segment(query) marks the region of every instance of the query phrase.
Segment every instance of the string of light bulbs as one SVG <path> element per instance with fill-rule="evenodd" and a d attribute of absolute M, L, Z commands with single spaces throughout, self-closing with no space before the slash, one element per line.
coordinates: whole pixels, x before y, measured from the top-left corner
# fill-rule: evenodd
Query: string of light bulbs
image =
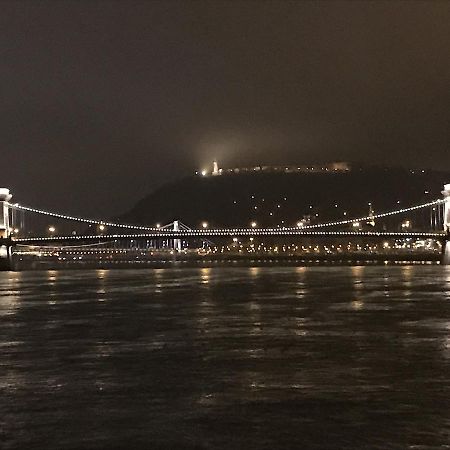
<path fill-rule="evenodd" d="M 155 232 L 163 230 L 167 232 L 167 227 L 173 224 L 167 225 L 163 227 L 152 227 L 126 224 L 104 221 L 95 219 L 72 216 L 39 209 L 16 204 L 9 204 L 13 208 L 38 214 L 57 218 L 67 220 L 105 226 Z M 300 228 L 304 230 L 349 224 L 357 222 L 361 222 L 378 219 L 399 214 L 401 214 L 445 203 L 447 199 L 436 199 L 436 200 L 422 204 L 387 212 L 367 216 L 358 218 L 342 220 L 310 225 L 306 225 L 299 227 L 282 227 L 286 230 L 294 230 Z M 266 228 L 266 230 L 276 231 L 276 228 Z M 244 229 L 234 229 L 230 231 L 239 231 Z M 190 229 L 182 224 L 187 230 Z"/>
<path fill-rule="evenodd" d="M 433 206 L 447 202 L 445 199 L 438 199 L 431 202 L 426 203 L 410 207 L 400 209 L 383 213 L 375 214 L 359 218 L 324 223 L 312 225 L 307 225 L 301 228 L 305 229 L 310 228 L 316 228 L 330 226 L 335 226 L 348 224 L 356 222 L 362 222 L 386 217 L 394 215 L 401 214 L 424 208 Z"/>
<path fill-rule="evenodd" d="M 21 210 L 64 220 L 87 223 L 89 224 L 102 225 L 112 227 L 132 229 L 148 231 L 156 231 L 160 228 L 156 227 L 152 227 L 133 225 L 117 223 L 99 220 L 95 219 L 72 216 L 53 212 L 30 207 L 21 205 L 16 203 L 9 205 L 13 208 Z"/>

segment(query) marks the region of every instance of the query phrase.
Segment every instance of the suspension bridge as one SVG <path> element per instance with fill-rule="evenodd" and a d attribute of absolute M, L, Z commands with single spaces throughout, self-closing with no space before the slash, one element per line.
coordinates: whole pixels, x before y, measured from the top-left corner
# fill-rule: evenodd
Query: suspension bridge
<path fill-rule="evenodd" d="M 176 251 L 182 250 L 182 242 L 190 240 L 207 240 L 216 238 L 275 237 L 320 238 L 360 238 L 383 239 L 430 239 L 440 243 L 442 250 L 441 264 L 450 264 L 450 184 L 446 184 L 442 192 L 443 197 L 429 202 L 362 217 L 292 227 L 260 228 L 255 226 L 244 228 L 189 228 L 180 221 L 176 220 L 167 225 L 154 227 L 128 224 L 90 218 L 80 217 L 43 210 L 11 202 L 12 196 L 8 188 L 0 188 L 0 268 L 7 270 L 11 269 L 14 250 L 17 246 L 56 245 L 88 245 L 92 243 L 102 243 L 118 240 L 170 240 L 172 248 Z M 433 225 L 421 230 L 366 231 L 342 228 L 362 223 L 374 222 L 374 220 L 409 214 L 431 208 L 434 210 L 438 208 L 439 213 Z M 51 227 L 48 234 L 20 235 L 16 226 L 20 214 L 29 213 L 48 219 L 52 218 L 91 227 L 97 227 L 102 233 L 94 233 L 83 230 L 79 233 L 73 232 L 69 234 L 55 234 L 56 229 Z M 103 232 L 108 229 L 116 232 Z"/>

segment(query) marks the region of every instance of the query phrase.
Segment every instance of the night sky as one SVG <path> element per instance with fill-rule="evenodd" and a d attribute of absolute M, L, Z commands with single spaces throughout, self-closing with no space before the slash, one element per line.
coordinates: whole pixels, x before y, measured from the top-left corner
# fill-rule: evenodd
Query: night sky
<path fill-rule="evenodd" d="M 13 189 L 15 200 L 28 205 L 99 217 L 121 213 L 154 188 L 167 180 L 189 174 L 218 158 L 221 165 L 227 167 L 249 164 L 296 164 L 337 160 L 450 169 L 450 2 L 373 1 L 369 2 L 243 2 L 59 1 L 45 2 L 35 1 L 0 2 L 0 131 L 1 185 Z"/>

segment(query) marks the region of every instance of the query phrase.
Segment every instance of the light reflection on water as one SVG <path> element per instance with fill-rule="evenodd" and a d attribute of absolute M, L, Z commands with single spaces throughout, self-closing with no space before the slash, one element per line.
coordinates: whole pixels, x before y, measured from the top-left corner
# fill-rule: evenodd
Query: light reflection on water
<path fill-rule="evenodd" d="M 0 273 L 0 438 L 3 448 L 110 448 L 227 449 L 231 446 L 244 449 L 279 448 L 448 448 L 450 426 L 450 269 L 442 266 L 382 266 L 318 267 L 277 267 L 63 271 Z"/>

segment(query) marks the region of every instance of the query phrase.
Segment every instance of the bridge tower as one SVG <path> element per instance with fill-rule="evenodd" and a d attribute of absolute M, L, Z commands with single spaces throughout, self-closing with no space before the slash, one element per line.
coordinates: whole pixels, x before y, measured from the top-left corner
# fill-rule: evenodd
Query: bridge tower
<path fill-rule="evenodd" d="M 12 253 L 11 230 L 9 212 L 9 201 L 12 197 L 12 196 L 7 188 L 0 188 L 0 270 L 12 270 L 12 259 L 11 257 Z"/>
<path fill-rule="evenodd" d="M 446 265 L 450 265 L 450 184 L 445 184 L 442 193 L 444 197 L 445 202 L 444 203 L 444 207 L 443 226 L 446 236 L 442 243 L 442 258 L 441 263 Z"/>
<path fill-rule="evenodd" d="M 12 197 L 12 196 L 7 188 L 0 188 L 0 238 L 8 238 L 10 235 L 10 230 L 9 209 L 9 201 Z"/>
<path fill-rule="evenodd" d="M 182 249 L 181 240 L 179 239 L 174 239 L 173 242 L 173 248 L 178 252 L 180 252 Z M 173 223 L 173 231 L 179 231 L 180 229 L 179 221 L 177 220 L 176 219 Z"/>

